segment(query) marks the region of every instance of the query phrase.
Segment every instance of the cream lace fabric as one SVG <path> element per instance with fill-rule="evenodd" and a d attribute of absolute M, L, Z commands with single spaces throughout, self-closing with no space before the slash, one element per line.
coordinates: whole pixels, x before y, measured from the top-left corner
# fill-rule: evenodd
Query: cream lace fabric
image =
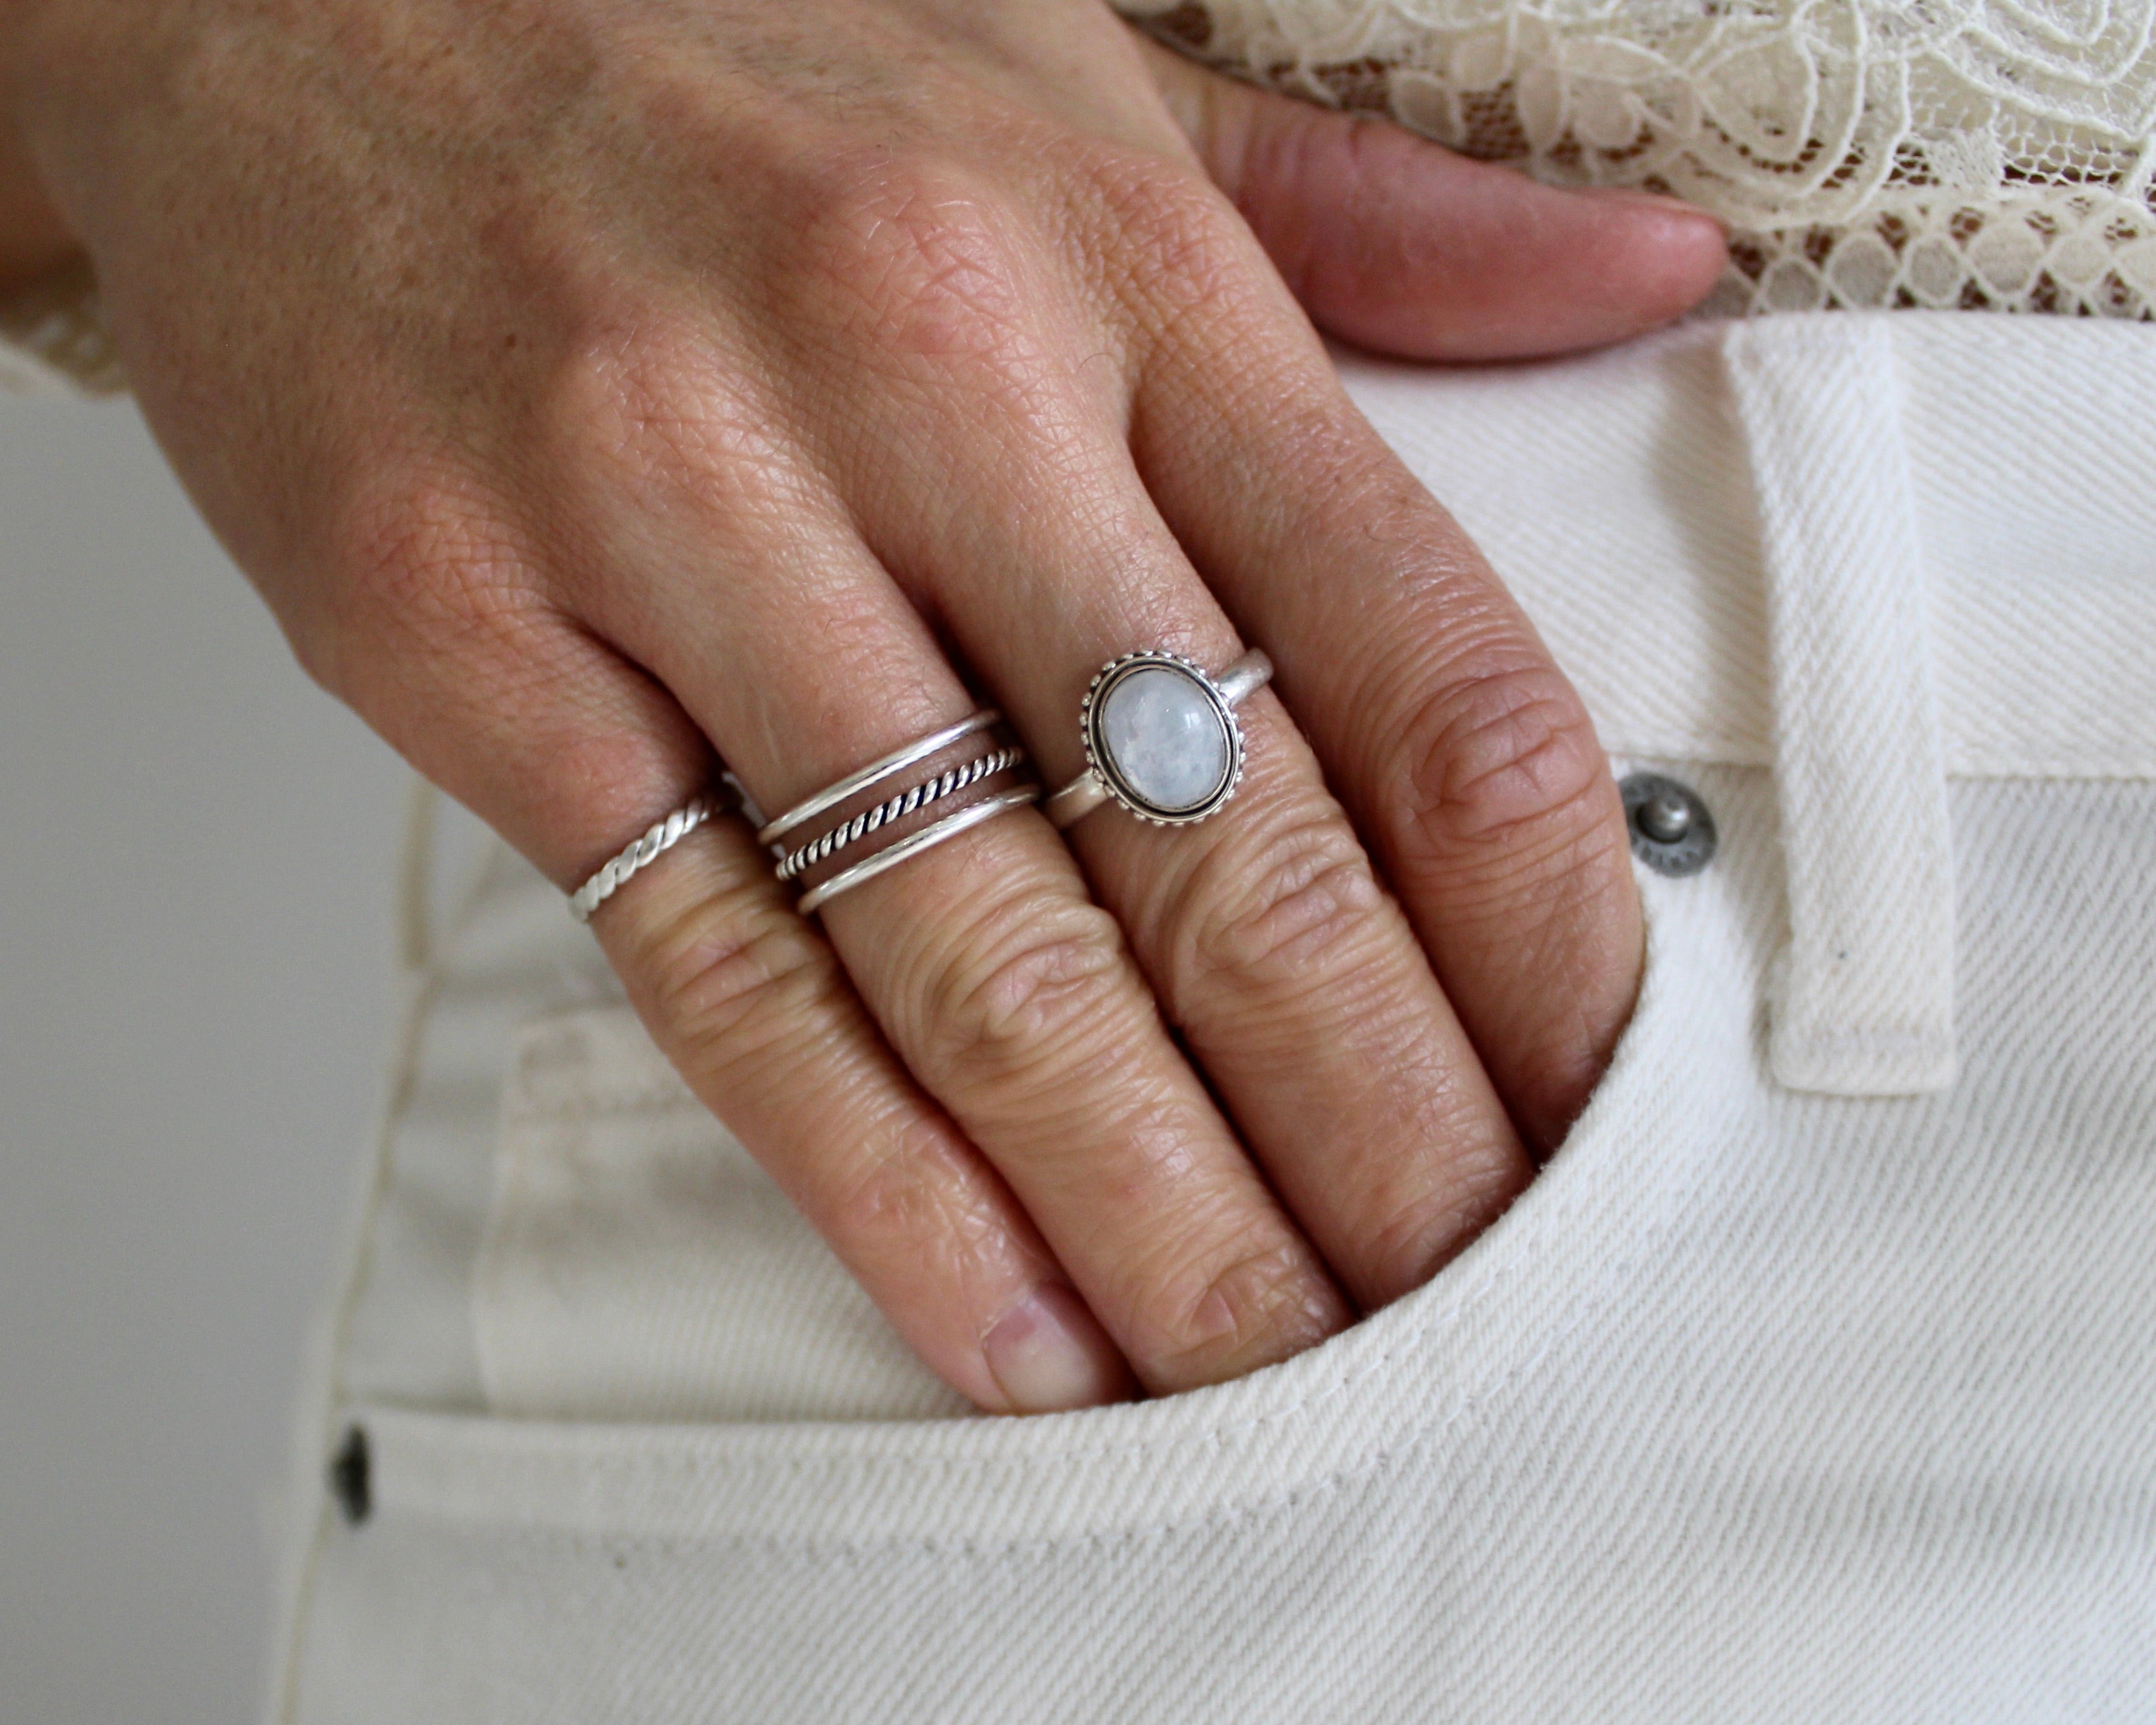
<path fill-rule="evenodd" d="M 1561 183 L 1644 185 L 1697 202 L 1733 224 L 1732 265 L 1707 312 L 1727 315 L 1837 307 L 1971 308 L 2156 318 L 2156 0 L 1114 0 L 1121 11 L 1217 66 L 1327 104 L 1378 111 L 1469 155 L 1517 162 L 1537 178 Z"/>

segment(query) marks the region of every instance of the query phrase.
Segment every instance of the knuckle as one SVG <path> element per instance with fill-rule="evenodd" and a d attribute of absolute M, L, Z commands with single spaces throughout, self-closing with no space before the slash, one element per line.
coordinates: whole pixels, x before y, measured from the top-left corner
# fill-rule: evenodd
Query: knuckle
<path fill-rule="evenodd" d="M 1331 1284 L 1316 1272 L 1309 1254 L 1298 1240 L 1277 1237 L 1249 1241 L 1225 1258 L 1182 1268 L 1163 1285 L 1157 1308 L 1163 1316 L 1146 1352 L 1153 1363 L 1151 1374 L 1168 1388 L 1210 1382 L 1281 1360 L 1315 1345 L 1344 1325 L 1347 1316 Z"/>
<path fill-rule="evenodd" d="M 963 929 L 927 993 L 927 1031 L 937 1063 L 947 1068 L 979 1068 L 995 1073 L 1060 1072 L 1101 1028 L 1103 1008 L 1119 982 L 1125 953 L 1121 929 L 1106 912 L 1081 899 L 1011 899 L 997 905 Z"/>
<path fill-rule="evenodd" d="M 547 382 L 537 412 L 536 441 L 572 478 L 598 475 L 619 502 L 633 508 L 713 518 L 757 507 L 766 511 L 794 500 L 799 490 L 780 416 L 772 413 L 716 332 L 681 312 L 654 308 L 641 314 L 624 310 L 578 345 Z"/>
<path fill-rule="evenodd" d="M 1599 817 L 1607 768 L 1591 720 L 1568 681 L 1539 654 L 1524 648 L 1499 647 L 1479 652 L 1475 662 L 1424 698 L 1399 731 L 1403 754 L 1397 780 L 1407 785 L 1399 837 L 1409 858 L 1442 861 L 1451 873 L 1472 875 L 1479 858 L 1504 875 L 1517 873 L 1524 854 L 1576 844 Z"/>
<path fill-rule="evenodd" d="M 1108 255 L 1119 260 L 1128 286 L 1147 303 L 1179 312 L 1203 307 L 1210 317 L 1234 319 L 1240 312 L 1271 306 L 1268 268 L 1245 223 L 1212 183 L 1197 172 L 1160 157 L 1132 152 L 1102 151 L 1081 164 L 1081 170 L 1106 223 L 1119 241 Z"/>
<path fill-rule="evenodd" d="M 834 1181 L 818 1204 L 817 1221 L 826 1234 L 858 1256 L 878 1249 L 906 1253 L 917 1271 L 921 1254 L 943 1254 L 954 1269 L 963 1269 L 968 1247 L 985 1237 L 977 1189 L 964 1176 L 952 1134 L 927 1116 L 891 1124 L 887 1142 L 875 1154 L 863 1156 Z"/>
<path fill-rule="evenodd" d="M 342 511 L 326 530 L 327 580 L 320 584 L 313 602 L 320 615 L 304 618 L 291 630 L 305 668 L 332 691 L 352 697 L 358 682 L 345 649 L 370 657 L 385 634 L 429 657 L 470 655 L 474 647 L 490 662 L 528 641 L 542 651 L 542 624 L 553 615 L 540 595 L 535 566 L 519 533 L 477 480 L 457 471 L 430 468 L 396 476 Z"/>
<path fill-rule="evenodd" d="M 803 214 L 787 265 L 793 281 L 836 307 L 841 326 L 850 327 L 855 340 L 892 358 L 951 361 L 1001 356 L 1024 322 L 1028 299 L 1020 255 L 1023 221 L 1006 195 L 973 170 L 924 156 L 848 153 L 823 163 L 803 193 Z"/>
<path fill-rule="evenodd" d="M 791 917 L 766 902 L 760 882 L 701 899 L 658 927 L 640 945 L 634 965 L 670 1049 L 686 1070 L 716 1077 L 761 1055 L 807 1021 L 817 998 L 834 986 L 834 961 L 829 952 Z"/>
<path fill-rule="evenodd" d="M 1383 895 L 1362 847 L 1337 811 L 1328 807 L 1271 824 L 1245 843 L 1221 842 L 1192 875 L 1190 909 L 1175 920 L 1188 929 L 1188 986 L 1199 986 L 1225 974 L 1283 983 L 1326 970 L 1332 957 L 1368 937 Z"/>
<path fill-rule="evenodd" d="M 458 474 L 429 471 L 408 476 L 382 487 L 380 497 L 350 512 L 334 536 L 331 559 L 350 585 L 401 610 L 454 619 L 491 610 L 498 599 L 520 593 L 526 567 L 512 534 L 477 484 Z"/>

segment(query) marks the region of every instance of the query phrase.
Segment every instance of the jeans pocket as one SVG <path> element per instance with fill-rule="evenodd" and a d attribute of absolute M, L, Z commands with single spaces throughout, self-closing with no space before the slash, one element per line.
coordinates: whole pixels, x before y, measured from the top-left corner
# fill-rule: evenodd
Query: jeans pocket
<path fill-rule="evenodd" d="M 929 1419 L 966 1414 L 970 1406 L 921 1365 L 767 1176 L 680 1082 L 625 1005 L 553 1015 L 528 1024 L 518 1038 L 503 1096 L 492 1198 L 471 1286 L 481 1381 L 489 1408 L 505 1415 L 561 1419 L 732 1422 Z"/>
<path fill-rule="evenodd" d="M 1693 883 L 1649 883 L 1652 932 L 1646 986 L 1614 1063 L 1566 1147 L 1512 1209 L 1434 1281 L 1306 1354 L 1232 1383 L 1152 1402 L 1019 1419 L 800 1415 L 828 1388 L 757 1407 L 757 1360 L 788 1335 L 831 1382 L 875 1352 L 839 1294 L 774 1317 L 757 1343 L 712 1335 L 766 1301 L 687 1262 L 722 1254 L 766 1198 L 718 1206 L 710 1194 L 752 1173 L 674 1097 L 673 1082 L 614 1018 L 573 1017 L 532 1030 L 506 1144 L 524 1146 L 487 1254 L 494 1412 L 475 1415 L 372 1403 L 345 1409 L 365 1455 L 365 1517 L 331 1527 L 320 1551 L 298 1673 L 296 1718 L 676 1721 L 1070 1717 L 1283 1720 L 1323 1716 L 1339 1676 L 1266 1641 L 1221 1660 L 1212 1625 L 1296 1620 L 1299 1634 L 1343 1640 L 1371 1609 L 1368 1589 L 1394 1575 L 1394 1611 L 1425 1619 L 1445 1528 L 1495 1504 L 1550 1361 L 1604 1347 L 1683 1218 L 1696 1171 L 1722 1130 L 1714 1085 L 1689 1087 L 1703 1059 L 1752 1073 L 1751 979 L 1715 962 L 1712 917 L 1665 914 Z M 566 1211 L 534 1194 L 576 1190 L 561 1164 L 607 1146 L 631 1164 L 607 1211 Z M 1115 1677 L 1127 1704 L 1096 1702 L 1072 1650 Z M 585 1329 L 545 1365 L 547 1313 Z M 1301 1593 L 1317 1558 L 1354 1586 Z M 679 1166 L 696 1168 L 701 1197 L 668 1197 Z M 551 1227 L 599 1242 L 531 1247 Z M 622 1218 L 648 1205 L 679 1213 L 663 1224 Z M 608 1114 L 627 1124 L 619 1142 L 593 1135 Z M 743 1275 L 775 1248 L 741 1246 Z M 616 1288 L 588 1285 L 611 1262 Z"/>
<path fill-rule="evenodd" d="M 1656 911 L 1646 984 L 1613 1066 L 1561 1154 L 1513 1208 L 1434 1281 L 1304 1355 L 1235 1383 L 1157 1401 L 1019 1420 L 956 1418 L 964 1407 L 917 1364 L 747 1156 L 710 1120 L 625 1015 L 580 1013 L 536 1024 L 526 1036 L 505 1115 L 500 1182 L 475 1285 L 491 1419 L 384 1408 L 373 1413 L 385 1505 L 421 1513 L 615 1532 L 1060 1537 L 1209 1511 L 1362 1466 L 1415 1439 L 1537 1358 L 1552 1332 L 1613 1295 L 1672 1217 L 1692 1148 L 1714 1134 L 1713 1110 L 1686 1081 L 1700 1060 L 1699 1023 L 1736 1025 L 1727 1058 L 1750 1065 L 1747 979 L 1716 976 L 1691 953 L 1686 921 Z"/>

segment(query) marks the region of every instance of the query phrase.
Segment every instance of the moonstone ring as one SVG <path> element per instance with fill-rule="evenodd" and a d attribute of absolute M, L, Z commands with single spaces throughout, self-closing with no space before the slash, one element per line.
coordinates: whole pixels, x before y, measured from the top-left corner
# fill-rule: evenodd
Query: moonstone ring
<path fill-rule="evenodd" d="M 1188 825 L 1218 811 L 1234 795 L 1243 773 L 1244 739 L 1233 709 L 1270 678 L 1273 667 L 1266 654 L 1253 650 L 1235 661 L 1215 679 L 1188 659 L 1164 651 L 1137 651 L 1113 660 L 1094 677 L 1081 710 L 1081 730 L 1088 763 L 1086 770 L 1048 801 L 1044 809 L 1057 828 L 1067 828 L 1106 801 L 1114 800 L 1144 821 Z"/>

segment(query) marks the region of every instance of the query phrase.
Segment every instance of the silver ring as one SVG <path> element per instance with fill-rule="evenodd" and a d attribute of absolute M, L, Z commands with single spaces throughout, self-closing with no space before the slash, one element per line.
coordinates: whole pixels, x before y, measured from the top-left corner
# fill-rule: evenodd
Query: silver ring
<path fill-rule="evenodd" d="M 786 811 L 757 832 L 757 843 L 768 847 L 788 832 L 874 785 L 963 739 L 1001 723 L 1001 715 L 993 709 L 982 709 L 963 720 L 910 743 L 841 779 Z"/>
<path fill-rule="evenodd" d="M 721 811 L 720 800 L 707 792 L 696 797 L 652 826 L 593 873 L 568 898 L 568 913 L 578 923 L 587 923 L 596 909 L 632 877 Z"/>
<path fill-rule="evenodd" d="M 1235 661 L 1216 678 L 1179 655 L 1155 651 L 1129 653 L 1111 662 L 1093 678 L 1081 708 L 1081 729 L 1088 764 L 1086 770 L 1049 799 L 1044 810 L 1058 829 L 1065 829 L 1112 799 L 1145 822 L 1189 825 L 1216 812 L 1233 796 L 1243 775 L 1244 738 L 1233 709 L 1270 680 L 1274 667 L 1264 651 L 1252 649 Z"/>
<path fill-rule="evenodd" d="M 1029 784 L 967 806 L 891 845 L 847 869 L 839 872 L 803 894 L 796 908 L 804 914 L 813 913 L 831 899 L 1003 812 L 1034 802 L 1040 797 L 1040 786 Z"/>
<path fill-rule="evenodd" d="M 914 785 L 789 852 L 778 863 L 777 878 L 785 883 L 826 860 L 855 842 L 922 807 L 1024 762 L 1024 750 L 1014 745 L 997 749 L 972 761 L 950 768 L 938 776 Z"/>

